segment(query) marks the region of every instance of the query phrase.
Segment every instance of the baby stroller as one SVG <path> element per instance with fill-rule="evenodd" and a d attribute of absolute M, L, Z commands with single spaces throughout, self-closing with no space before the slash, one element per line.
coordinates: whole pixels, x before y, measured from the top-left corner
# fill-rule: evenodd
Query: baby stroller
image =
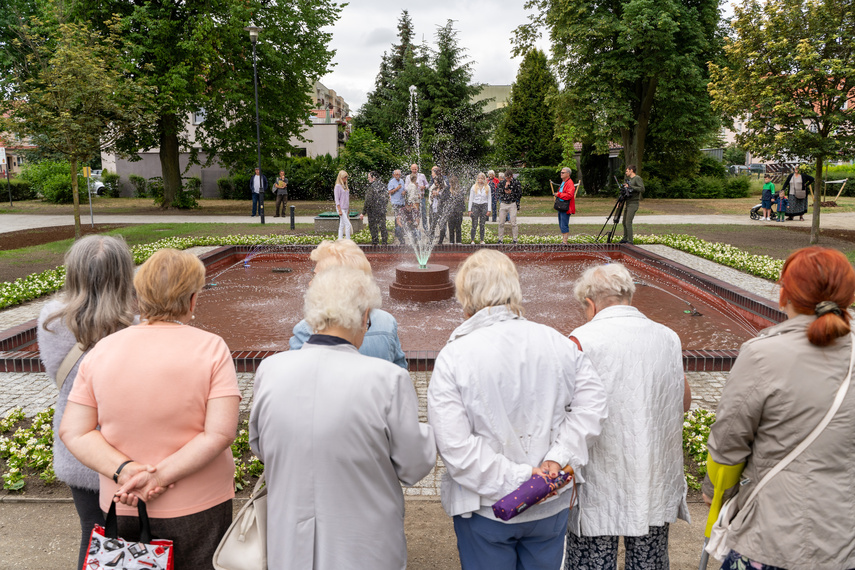
<path fill-rule="evenodd" d="M 762 203 L 759 203 L 751 208 L 749 213 L 750 219 L 754 220 L 758 220 L 762 219 L 763 214 L 762 209 Z M 771 210 L 773 218 L 773 220 L 776 215 L 777 204 L 775 200 L 773 200 L 771 206 L 772 206 Z"/>

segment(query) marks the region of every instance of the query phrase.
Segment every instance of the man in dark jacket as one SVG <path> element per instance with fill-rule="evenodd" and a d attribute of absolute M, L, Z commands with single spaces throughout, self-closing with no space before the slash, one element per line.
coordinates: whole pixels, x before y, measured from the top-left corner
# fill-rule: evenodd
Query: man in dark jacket
<path fill-rule="evenodd" d="M 504 227 L 509 216 L 512 232 L 513 243 L 516 244 L 518 239 L 517 213 L 520 207 L 520 201 L 522 192 L 520 182 L 515 179 L 512 171 L 509 168 L 505 173 L 505 179 L 499 183 L 498 187 L 499 201 L 499 213 L 498 242 L 503 244 Z"/>
<path fill-rule="evenodd" d="M 636 165 L 628 165 L 625 172 L 628 179 L 627 183 L 631 192 L 630 196 L 626 200 L 624 217 L 623 222 L 624 235 L 620 243 L 633 243 L 633 234 L 632 225 L 634 217 L 639 207 L 640 200 L 644 191 L 644 185 L 641 177 L 637 175 Z"/>
<path fill-rule="evenodd" d="M 251 177 L 249 185 L 252 196 L 252 210 L 251 217 L 256 217 L 257 212 L 263 211 L 264 195 L 268 188 L 268 179 L 261 173 L 259 168 L 255 168 L 255 174 Z"/>
<path fill-rule="evenodd" d="M 369 185 L 366 191 L 364 203 L 363 213 L 368 219 L 368 223 L 372 241 L 372 245 L 379 245 L 378 232 L 382 237 L 382 245 L 388 245 L 388 234 L 386 224 L 386 215 L 389 198 L 389 193 L 378 175 L 375 171 L 370 171 L 367 176 Z"/>

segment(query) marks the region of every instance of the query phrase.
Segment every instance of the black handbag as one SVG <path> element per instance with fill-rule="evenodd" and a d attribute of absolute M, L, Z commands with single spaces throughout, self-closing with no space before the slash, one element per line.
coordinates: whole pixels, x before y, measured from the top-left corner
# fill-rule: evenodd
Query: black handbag
<path fill-rule="evenodd" d="M 557 211 L 562 212 L 567 212 L 570 208 L 570 200 L 564 200 L 560 198 L 556 197 L 553 208 Z"/>

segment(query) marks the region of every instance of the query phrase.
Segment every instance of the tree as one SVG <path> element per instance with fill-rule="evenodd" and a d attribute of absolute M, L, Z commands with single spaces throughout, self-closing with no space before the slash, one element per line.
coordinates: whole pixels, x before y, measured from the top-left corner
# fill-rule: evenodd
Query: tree
<path fill-rule="evenodd" d="M 390 108 L 394 100 L 393 92 L 395 88 L 395 81 L 407 65 L 408 59 L 414 56 L 415 47 L 413 43 L 414 31 L 412 21 L 407 10 L 403 10 L 398 22 L 398 37 L 399 43 L 392 46 L 391 53 L 385 51 L 381 59 L 380 69 L 376 78 L 374 89 L 369 93 L 366 101 L 358 112 L 354 120 L 354 128 L 367 128 L 385 140 L 391 140 L 395 134 L 395 128 L 400 119 L 400 115 L 394 115 Z"/>
<path fill-rule="evenodd" d="M 339 156 L 343 169 L 348 170 L 351 182 L 356 182 L 356 186 L 364 183 L 363 176 L 374 169 L 383 176 L 387 176 L 390 172 L 401 165 L 403 159 L 392 152 L 390 144 L 379 140 L 374 133 L 367 129 L 357 128 L 352 132 L 344 148 L 340 151 Z"/>
<path fill-rule="evenodd" d="M 557 95 L 558 89 L 557 81 L 548 66 L 546 55 L 540 50 L 532 49 L 526 53 L 511 89 L 511 95 L 502 120 L 499 124 L 496 133 L 497 155 L 502 162 L 509 163 L 520 161 L 531 167 L 544 166 L 555 166 L 561 160 L 562 145 L 555 137 L 555 112 L 550 98 Z"/>
<path fill-rule="evenodd" d="M 471 84 L 471 62 L 465 61 L 465 50 L 458 45 L 456 31 L 451 20 L 436 31 L 436 51 L 425 45 L 414 46 L 408 39 L 413 30 L 405 11 L 399 26 L 401 45 L 407 45 L 400 68 L 397 57 L 399 46 L 393 46 L 393 56 L 384 56 L 375 88 L 353 122 L 355 126 L 369 129 L 382 139 L 389 141 L 395 153 L 408 155 L 417 162 L 421 159 L 416 152 L 416 145 L 422 154 L 431 153 L 434 161 L 443 163 L 446 168 L 479 159 L 487 153 L 491 118 L 482 111 L 486 102 L 472 102 L 472 97 L 480 92 L 482 86 Z M 412 97 L 411 87 L 415 87 L 415 103 L 418 108 L 418 126 L 408 122 Z"/>
<path fill-rule="evenodd" d="M 488 134 L 492 129 L 488 118 L 483 111 L 487 101 L 472 102 L 472 98 L 481 92 L 482 86 L 472 83 L 472 63 L 465 60 L 465 50 L 458 45 L 457 32 L 453 27 L 453 20 L 448 19 L 445 26 L 439 27 L 436 33 L 437 51 L 433 64 L 433 74 L 427 75 L 430 79 L 422 96 L 430 104 L 423 118 L 424 135 L 435 162 L 440 164 L 446 170 L 482 160 L 488 150 Z"/>
<path fill-rule="evenodd" d="M 707 80 L 706 62 L 714 57 L 718 32 L 718 0 L 529 0 L 525 6 L 537 10 L 530 22 L 517 29 L 515 53 L 519 55 L 530 49 L 541 25 L 548 28 L 552 42 L 553 61 L 565 87 L 559 98 L 566 99 L 569 117 L 581 141 L 596 145 L 598 152 L 606 153 L 609 141 L 622 140 L 625 161 L 642 168 L 648 132 L 658 131 L 660 137 L 676 147 L 692 144 L 717 125 L 706 90 Z"/>
<path fill-rule="evenodd" d="M 47 3 L 45 16 L 15 26 L 20 37 L 10 44 L 22 57 L 8 58 L 14 72 L 8 97 L 2 103 L 2 111 L 8 115 L 3 126 L 21 137 L 37 137 L 39 146 L 45 151 L 61 155 L 69 161 L 73 200 L 76 237 L 81 237 L 78 182 L 78 163 L 88 161 L 105 149 L 112 149 L 119 138 L 135 132 L 150 118 L 144 113 L 149 96 L 148 90 L 126 79 L 118 46 L 117 23 L 108 20 L 105 34 L 96 33 L 87 24 L 64 21 L 64 17 L 55 4 Z"/>
<path fill-rule="evenodd" d="M 837 155 L 852 156 L 855 152 L 855 37 L 855 14 L 850 0 L 771 0 L 761 3 L 756 0 L 748 0 L 735 8 L 734 37 L 725 44 L 727 64 L 711 66 L 711 90 L 714 107 L 730 117 L 746 117 L 743 131 L 737 135 L 737 142 L 757 155 L 782 159 L 797 157 L 811 158 L 816 163 L 817 181 L 814 198 L 810 244 L 818 243 L 820 227 L 820 198 L 823 194 L 822 168 L 828 158 Z"/>
<path fill-rule="evenodd" d="M 193 113 L 204 115 L 204 120 L 195 128 L 195 143 L 206 153 L 209 162 L 217 158 L 233 171 L 247 171 L 255 162 L 256 144 L 252 46 L 244 27 L 251 23 L 262 28 L 257 44 L 258 91 L 263 163 L 270 167 L 275 158 L 293 150 L 288 142 L 292 136 L 300 136 L 314 101 L 310 95 L 315 80 L 328 71 L 334 54 L 326 47 L 332 34 L 323 30 L 338 18 L 342 6 L 331 0 L 305 0 L 298 2 L 269 2 L 265 0 L 223 0 L 216 2 L 177 0 L 79 0 L 79 18 L 97 22 L 105 21 L 113 13 L 120 15 L 127 59 L 134 64 L 133 75 L 157 94 L 150 108 L 157 120 L 132 136 L 121 138 L 121 148 L 129 153 L 159 147 L 164 186 L 163 207 L 168 208 L 181 188 L 180 152 L 189 150 L 192 162 L 199 161 L 189 122 Z"/>

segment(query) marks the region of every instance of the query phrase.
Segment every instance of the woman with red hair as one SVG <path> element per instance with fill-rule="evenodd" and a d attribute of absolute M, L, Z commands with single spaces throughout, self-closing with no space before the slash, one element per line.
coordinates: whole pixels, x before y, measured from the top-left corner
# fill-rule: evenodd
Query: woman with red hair
<path fill-rule="evenodd" d="M 792 253 L 785 263 L 779 280 L 781 308 L 787 312 L 788 320 L 762 331 L 758 337 L 744 343 L 730 373 L 709 438 L 708 475 L 704 484 L 704 498 L 718 508 L 724 494 L 737 488 L 736 513 L 731 520 L 725 544 L 730 550 L 721 568 L 726 569 L 747 568 L 765 570 L 788 568 L 843 570 L 855 568 L 855 496 L 852 476 L 855 471 L 855 389 L 848 389 L 854 360 L 849 308 L 855 301 L 855 271 L 842 252 L 826 248 L 810 247 Z M 790 455 L 804 441 L 808 445 Z M 831 420 L 821 427 L 827 415 Z M 841 396 L 839 407 L 833 407 Z"/>

